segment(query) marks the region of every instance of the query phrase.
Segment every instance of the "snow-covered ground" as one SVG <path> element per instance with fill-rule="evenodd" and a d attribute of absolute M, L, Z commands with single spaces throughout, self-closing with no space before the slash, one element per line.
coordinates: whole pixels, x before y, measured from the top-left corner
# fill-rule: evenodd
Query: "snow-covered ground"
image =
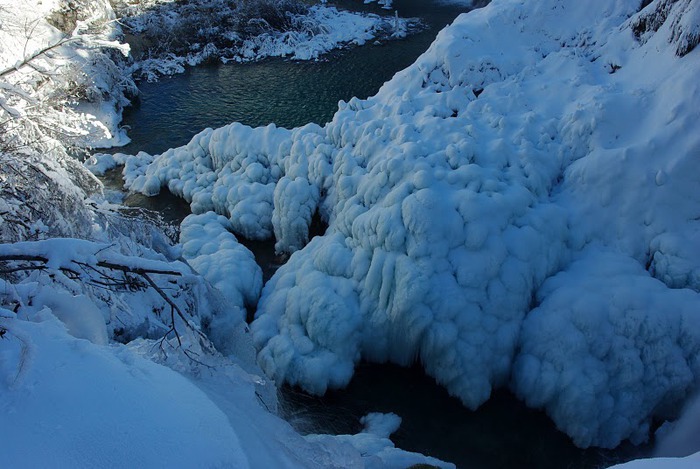
<path fill-rule="evenodd" d="M 270 376 L 317 393 L 347 384 L 359 360 L 410 364 L 416 361 L 468 407 L 479 407 L 496 387 L 509 387 L 529 405 L 542 409 L 580 446 L 614 447 L 626 438 L 639 443 L 649 437 L 652 420 L 671 418 L 700 383 L 700 198 L 698 173 L 700 98 L 698 42 L 700 38 L 700 0 L 655 0 L 642 8 L 638 0 L 578 2 L 571 0 L 496 0 L 488 6 L 459 17 L 412 66 L 397 75 L 372 98 L 342 103 L 332 122 L 289 130 L 271 126 L 254 129 L 238 124 L 201 132 L 188 145 L 154 156 L 142 154 L 126 159 L 126 187 L 152 196 L 164 187 L 190 201 L 194 213 L 213 211 L 228 217 L 235 232 L 250 238 L 276 237 L 278 251 L 293 252 L 288 263 L 265 285 L 252 328 L 260 366 Z M 330 224 L 326 234 L 308 241 L 308 226 L 316 211 Z"/>

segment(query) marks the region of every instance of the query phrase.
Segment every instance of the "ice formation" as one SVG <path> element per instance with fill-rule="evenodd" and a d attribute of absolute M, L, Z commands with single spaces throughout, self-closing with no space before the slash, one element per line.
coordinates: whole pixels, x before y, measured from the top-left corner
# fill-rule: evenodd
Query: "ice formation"
<path fill-rule="evenodd" d="M 529 406 L 544 408 L 577 445 L 584 447 L 605 441 L 607 446 L 616 446 L 624 435 L 638 443 L 646 440 L 649 434 L 649 415 L 664 416 L 664 407 L 681 401 L 700 375 L 700 316 L 697 309 L 700 294 L 688 289 L 669 289 L 662 282 L 649 276 L 639 263 L 622 254 L 585 251 L 581 259 L 574 262 L 564 271 L 547 280 L 537 293 L 542 303 L 530 312 L 523 324 L 521 348 L 514 366 L 514 387 Z"/>
<path fill-rule="evenodd" d="M 200 215 L 189 215 L 181 224 L 180 242 L 182 246 L 182 255 L 195 270 L 222 293 L 226 300 L 227 306 L 240 312 L 240 320 L 245 320 L 245 307 L 256 305 L 262 286 L 262 271 L 255 261 L 254 255 L 245 247 L 239 243 L 233 234 L 229 231 L 230 225 L 227 219 L 212 212 Z"/>
<path fill-rule="evenodd" d="M 643 440 L 652 416 L 660 417 L 698 384 L 700 370 L 694 360 L 700 333 L 695 324 L 698 307 L 698 156 L 700 139 L 697 127 L 700 105 L 698 48 L 700 3 L 696 0 L 656 0 L 641 8 L 638 0 L 580 2 L 495 0 L 488 7 L 460 16 L 411 67 L 399 73 L 372 98 L 341 103 L 331 123 L 286 130 L 272 126 L 254 129 L 238 124 L 200 133 L 186 146 L 155 156 L 141 154 L 128 160 L 124 172 L 128 187 L 151 195 L 165 187 L 189 200 L 195 214 L 212 210 L 229 218 L 235 233 L 260 239 L 275 234 L 277 250 L 293 252 L 290 259 L 264 287 L 252 328 L 262 368 L 276 380 L 297 384 L 316 394 L 348 383 L 358 360 L 422 363 L 427 372 L 472 409 L 485 401 L 494 387 L 510 385 L 527 403 L 542 408 L 580 445 L 615 446 L 623 439 Z M 325 235 L 309 240 L 308 225 L 316 212 L 330 225 Z M 607 355 L 601 356 L 597 337 L 606 337 Z"/>

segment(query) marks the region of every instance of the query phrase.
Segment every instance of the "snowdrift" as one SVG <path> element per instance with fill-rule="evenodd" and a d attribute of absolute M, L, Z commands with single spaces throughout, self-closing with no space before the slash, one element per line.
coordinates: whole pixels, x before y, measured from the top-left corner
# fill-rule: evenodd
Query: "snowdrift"
<path fill-rule="evenodd" d="M 228 218 L 235 233 L 254 238 L 276 237 L 278 251 L 293 252 L 288 263 L 265 285 L 252 328 L 260 365 L 270 376 L 317 393 L 347 384 L 359 360 L 408 364 L 419 360 L 429 374 L 472 409 L 487 400 L 494 387 L 509 386 L 531 406 L 541 407 L 581 446 L 615 447 L 622 439 L 645 440 L 652 417 L 666 417 L 698 385 L 700 235 L 699 153 L 700 77 L 700 1 L 655 1 L 641 8 L 638 0 L 580 2 L 495 0 L 488 7 L 460 16 L 411 67 L 399 73 L 372 98 L 341 103 L 331 123 L 287 130 L 271 126 L 254 129 L 238 124 L 199 133 L 188 145 L 154 156 L 142 153 L 127 160 L 124 173 L 128 188 L 152 195 L 164 187 L 190 201 L 194 213 L 214 211 Z M 309 223 L 316 212 L 330 225 L 326 234 L 308 241 Z"/>

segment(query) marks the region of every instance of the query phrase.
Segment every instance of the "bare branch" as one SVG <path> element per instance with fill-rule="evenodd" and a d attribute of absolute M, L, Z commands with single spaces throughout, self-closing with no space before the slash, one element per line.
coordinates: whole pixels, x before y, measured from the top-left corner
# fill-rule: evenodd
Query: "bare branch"
<path fill-rule="evenodd" d="M 181 277 L 183 273 L 176 270 L 171 270 L 145 267 L 133 266 L 113 261 L 97 261 L 93 264 L 85 261 L 70 260 L 70 262 L 80 267 L 83 271 L 83 275 L 73 269 L 61 266 L 56 269 L 73 280 L 83 279 L 88 285 L 112 290 L 122 288 L 136 290 L 143 290 L 146 285 L 154 290 L 170 307 L 170 327 L 161 340 L 161 345 L 171 333 L 175 335 L 179 346 L 182 346 L 182 339 L 176 325 L 177 321 L 176 316 L 182 320 L 187 328 L 201 337 L 206 338 L 204 334 L 192 325 L 185 314 L 175 301 L 153 279 L 150 275 L 164 275 L 174 277 Z M 14 253 L 0 255 L 0 262 L 14 262 L 39 263 L 39 265 L 33 264 L 27 264 L 0 270 L 0 274 L 7 274 L 22 271 L 30 271 L 34 270 L 47 271 L 53 270 L 49 267 L 50 259 L 40 255 Z M 102 272 L 99 268 L 120 272 L 125 278 L 120 279 Z M 146 283 L 139 283 L 136 279 L 127 277 L 133 275 L 142 278 Z M 191 360 L 199 362 L 189 354 L 185 353 Z"/>
<path fill-rule="evenodd" d="M 23 66 L 52 50 L 65 44 L 77 40 L 73 37 L 63 36 L 62 38 L 52 44 L 45 46 L 47 47 L 42 48 L 28 56 L 26 56 L 18 63 L 1 71 L 0 72 L 0 77 L 4 77 L 4 76 L 17 71 Z"/>

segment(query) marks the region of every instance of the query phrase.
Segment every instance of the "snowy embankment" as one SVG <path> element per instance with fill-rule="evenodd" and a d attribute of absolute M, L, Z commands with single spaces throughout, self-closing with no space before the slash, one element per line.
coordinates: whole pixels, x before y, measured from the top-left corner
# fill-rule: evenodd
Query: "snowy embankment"
<path fill-rule="evenodd" d="M 174 245 L 156 219 L 106 201 L 101 184 L 68 151 L 117 139 L 108 126 L 118 119 L 118 106 L 132 82 L 106 49 L 125 51 L 108 2 L 22 1 L 0 3 L 0 353 L 0 434 L 3 467 L 125 467 L 142 466 L 334 468 L 392 467 L 401 469 L 420 462 L 448 468 L 453 465 L 395 448 L 388 436 L 397 426 L 396 416 L 367 416 L 366 432 L 350 436 L 301 436 L 276 415 L 276 388 L 255 363 L 255 351 L 245 319 L 245 308 L 257 301 L 263 280 L 250 252 L 236 242 L 225 219 L 212 215 L 193 216 L 182 226 L 181 245 Z"/>
<path fill-rule="evenodd" d="M 642 8 L 638 0 L 579 2 L 564 0 L 529 2 L 500 0 L 458 18 L 411 67 L 399 73 L 372 98 L 342 103 L 331 123 L 288 130 L 271 126 L 254 129 L 238 124 L 201 132 L 187 145 L 156 156 L 142 154 L 126 159 L 126 186 L 152 196 L 164 187 L 190 201 L 195 214 L 213 210 L 229 218 L 235 232 L 251 238 L 277 237 L 276 249 L 294 254 L 264 287 L 252 328 L 260 364 L 268 375 L 317 393 L 347 384 L 359 360 L 408 364 L 418 360 L 429 374 L 472 409 L 487 400 L 493 388 L 507 386 L 531 406 L 543 409 L 580 446 L 614 447 L 626 438 L 638 443 L 648 439 L 652 420 L 670 418 L 700 382 L 700 224 L 697 159 L 699 153 L 700 77 L 700 0 L 656 0 Z M 308 241 L 308 226 L 316 211 L 330 225 L 325 235 Z"/>
<path fill-rule="evenodd" d="M 259 0 L 232 3 L 219 0 L 205 0 L 185 3 L 157 0 L 149 0 L 134 4 L 121 2 L 116 4 L 126 31 L 133 35 L 138 45 L 132 70 L 135 76 L 151 80 L 157 79 L 159 75 L 170 75 L 183 72 L 186 65 L 194 65 L 213 60 L 243 62 L 259 60 L 270 57 L 285 57 L 295 60 L 316 60 L 331 50 L 364 44 L 369 41 L 403 38 L 412 30 L 419 28 L 419 20 L 344 11 L 324 4 L 309 5 L 296 0 Z"/>

